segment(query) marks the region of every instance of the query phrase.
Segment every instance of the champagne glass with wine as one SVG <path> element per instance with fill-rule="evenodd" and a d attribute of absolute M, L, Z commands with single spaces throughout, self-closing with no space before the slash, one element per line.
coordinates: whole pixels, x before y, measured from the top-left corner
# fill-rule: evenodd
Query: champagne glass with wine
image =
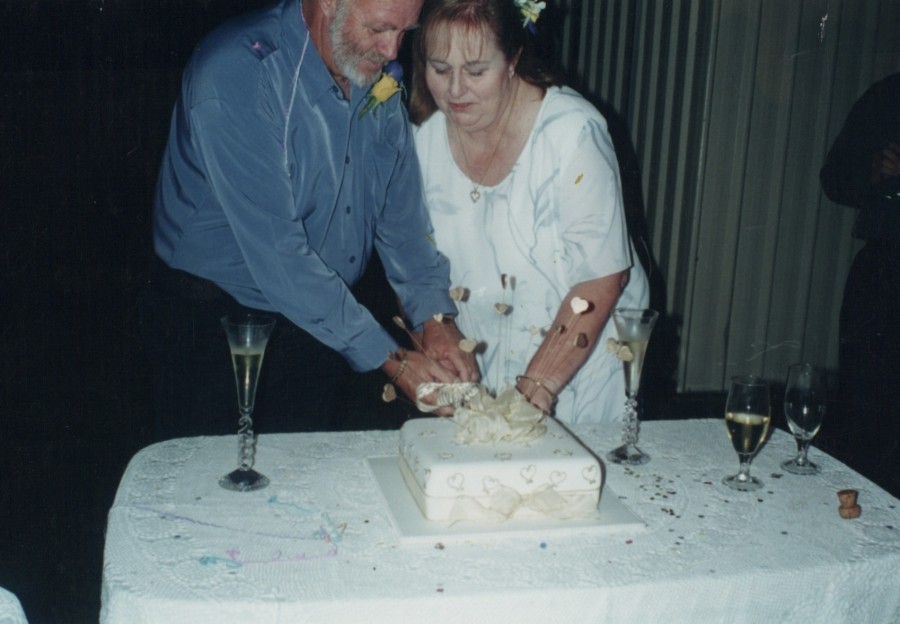
<path fill-rule="evenodd" d="M 622 445 L 607 454 L 607 459 L 614 463 L 629 465 L 641 465 L 650 461 L 650 456 L 637 447 L 639 435 L 639 422 L 637 397 L 640 386 L 641 373 L 651 333 L 658 317 L 658 312 L 648 309 L 617 308 L 613 313 L 613 318 L 619 337 L 618 357 L 622 360 L 624 369 L 626 397 L 623 427 Z"/>
<path fill-rule="evenodd" d="M 763 484 L 759 479 L 750 475 L 750 462 L 767 437 L 771 420 L 770 394 L 768 384 L 757 376 L 739 376 L 732 379 L 726 403 L 725 418 L 728 434 L 740 460 L 740 468 L 738 473 L 724 478 L 723 483 L 730 488 L 740 491 L 752 491 L 760 489 Z"/>
<path fill-rule="evenodd" d="M 798 451 L 796 457 L 782 462 L 781 467 L 789 473 L 804 475 L 815 474 L 820 471 L 819 467 L 807 459 L 808 449 L 813 438 L 820 429 L 826 410 L 826 385 L 823 372 L 809 363 L 799 363 L 789 367 L 784 406 L 787 423 L 796 441 Z"/>
<path fill-rule="evenodd" d="M 259 315 L 248 314 L 222 317 L 221 321 L 228 339 L 237 388 L 238 406 L 240 414 L 239 423 L 239 468 L 220 478 L 219 483 L 223 488 L 236 491 L 251 491 L 261 489 L 267 486 L 269 482 L 268 478 L 254 470 L 255 456 L 255 439 L 253 430 L 252 415 L 259 376 L 267 343 L 275 324 L 275 318 Z"/>

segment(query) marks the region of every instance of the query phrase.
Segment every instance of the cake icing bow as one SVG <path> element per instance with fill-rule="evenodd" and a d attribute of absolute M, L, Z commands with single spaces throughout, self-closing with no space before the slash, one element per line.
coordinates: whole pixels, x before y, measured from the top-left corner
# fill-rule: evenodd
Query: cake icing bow
<path fill-rule="evenodd" d="M 546 427 L 542 422 L 544 415 L 540 410 L 531 404 L 514 388 L 509 388 L 494 398 L 483 385 L 470 382 L 455 383 L 422 383 L 417 389 L 417 406 L 421 411 L 429 413 L 441 407 L 454 406 L 453 419 L 456 425 L 456 441 L 462 444 L 509 442 L 525 444 L 541 437 L 546 433 Z M 426 402 L 425 397 L 435 396 L 435 403 Z"/>

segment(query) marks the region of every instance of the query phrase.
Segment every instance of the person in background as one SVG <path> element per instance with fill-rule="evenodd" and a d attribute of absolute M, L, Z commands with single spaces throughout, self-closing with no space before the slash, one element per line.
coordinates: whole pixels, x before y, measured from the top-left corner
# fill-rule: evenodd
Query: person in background
<path fill-rule="evenodd" d="M 853 106 L 828 153 L 820 174 L 823 190 L 832 201 L 858 209 L 852 236 L 865 242 L 855 257 L 846 281 L 840 316 L 839 373 L 837 412 L 829 425 L 834 431 L 825 435 L 834 440 L 835 452 L 841 459 L 900 496 L 900 384 L 897 377 L 900 364 L 900 73 L 895 73 L 872 85 Z"/>
<path fill-rule="evenodd" d="M 426 198 L 439 250 L 449 258 L 454 292 L 459 302 L 458 324 L 463 332 L 480 343 L 478 355 L 484 383 L 498 393 L 513 384 L 537 408 L 571 424 L 620 420 L 625 399 L 622 363 L 606 349 L 607 339 L 617 337 L 611 314 L 614 307 L 644 308 L 648 302 L 648 284 L 641 266 L 635 262 L 625 223 L 619 171 L 604 117 L 578 93 L 560 85 L 535 52 L 534 32 L 544 3 L 525 0 L 425 0 L 421 27 L 414 33 L 410 116 L 417 128 L 415 138 L 423 173 Z"/>
<path fill-rule="evenodd" d="M 186 69 L 161 168 L 153 213 L 154 264 L 143 304 L 143 323 L 154 371 L 157 438 L 235 432 L 237 410 L 234 380 L 220 316 L 237 312 L 269 313 L 278 319 L 264 361 L 254 417 L 261 432 L 341 429 L 340 399 L 347 372 L 380 369 L 411 398 L 420 381 L 470 381 L 479 378 L 474 357 L 458 349 L 461 336 L 451 318 L 457 310 L 449 297 L 448 264 L 433 244 L 408 117 L 399 98 L 387 93 L 375 100 L 370 88 L 382 75 L 384 65 L 395 58 L 404 35 L 418 23 L 421 0 L 283 0 L 271 7 L 240 17 L 218 28 L 198 45 Z M 375 251 L 404 311 L 410 332 L 419 332 L 421 350 L 406 351 L 351 293 Z"/>

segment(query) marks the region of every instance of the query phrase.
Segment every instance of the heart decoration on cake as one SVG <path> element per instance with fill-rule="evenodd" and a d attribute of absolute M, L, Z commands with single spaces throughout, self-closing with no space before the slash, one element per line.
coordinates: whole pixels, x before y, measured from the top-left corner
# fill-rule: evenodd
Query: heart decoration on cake
<path fill-rule="evenodd" d="M 531 464 L 526 467 L 520 470 L 520 474 L 525 481 L 525 482 L 529 484 L 533 483 L 534 478 L 536 473 L 536 465 Z"/>
<path fill-rule="evenodd" d="M 451 526 L 460 520 L 480 524 L 502 522 L 511 518 L 581 518 L 596 517 L 600 488 L 603 481 L 603 468 L 598 459 L 553 418 L 543 419 L 548 433 L 526 444 L 510 441 L 464 444 L 455 439 L 456 425 L 449 418 L 410 418 L 401 429 L 400 451 L 400 472 L 425 519 Z M 418 435 L 422 431 L 438 431 L 438 437 Z M 453 460 L 441 460 L 440 453 L 454 454 Z M 572 453 L 555 453 L 558 449 Z"/>

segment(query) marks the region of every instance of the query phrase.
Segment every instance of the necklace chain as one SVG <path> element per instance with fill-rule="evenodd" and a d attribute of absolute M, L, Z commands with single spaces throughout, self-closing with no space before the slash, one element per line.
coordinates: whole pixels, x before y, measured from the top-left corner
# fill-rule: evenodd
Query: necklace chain
<path fill-rule="evenodd" d="M 482 174 L 469 193 L 472 202 L 475 203 L 481 198 L 480 188 L 489 171 L 504 135 L 509 121 L 512 116 L 512 110 L 515 104 L 516 91 L 513 95 L 506 118 L 497 141 L 492 151 L 485 168 Z M 467 155 L 458 128 L 454 127 L 457 134 L 457 139 L 466 167 L 467 171 L 472 171 L 468 161 Z"/>

